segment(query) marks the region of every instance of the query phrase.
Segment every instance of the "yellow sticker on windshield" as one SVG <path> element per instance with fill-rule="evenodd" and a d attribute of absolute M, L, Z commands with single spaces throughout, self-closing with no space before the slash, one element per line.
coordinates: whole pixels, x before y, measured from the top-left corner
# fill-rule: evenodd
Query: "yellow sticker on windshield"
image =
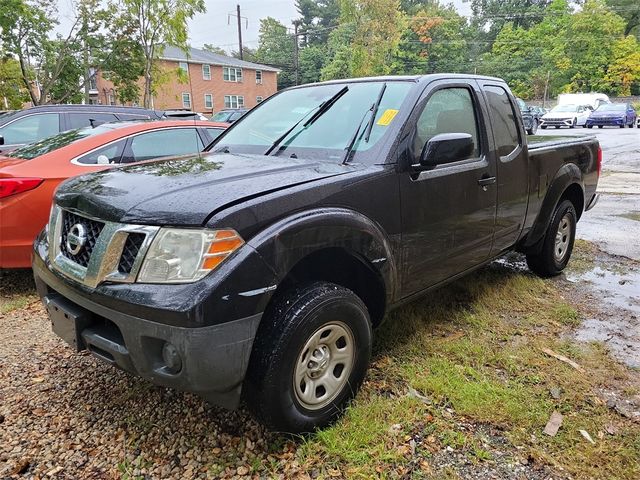
<path fill-rule="evenodd" d="M 382 115 L 377 122 L 377 125 L 386 126 L 388 126 L 394 118 L 398 113 L 400 111 L 393 109 L 387 109 Z"/>

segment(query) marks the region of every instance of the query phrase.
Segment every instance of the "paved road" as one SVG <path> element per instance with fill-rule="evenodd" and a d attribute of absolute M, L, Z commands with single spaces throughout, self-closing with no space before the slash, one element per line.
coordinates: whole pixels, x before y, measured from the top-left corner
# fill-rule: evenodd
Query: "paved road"
<path fill-rule="evenodd" d="M 599 182 L 598 191 L 602 194 L 599 203 L 589 212 L 584 215 L 578 225 L 578 237 L 597 243 L 606 252 L 615 255 L 621 255 L 640 261 L 640 129 L 623 129 L 615 128 L 593 129 L 564 129 L 537 130 L 539 135 L 544 136 L 568 135 L 575 136 L 594 136 L 598 138 L 603 150 L 603 173 Z"/>

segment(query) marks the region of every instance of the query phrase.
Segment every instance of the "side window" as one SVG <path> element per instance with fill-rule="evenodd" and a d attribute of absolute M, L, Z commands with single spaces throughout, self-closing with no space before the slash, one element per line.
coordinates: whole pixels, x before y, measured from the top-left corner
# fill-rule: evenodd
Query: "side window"
<path fill-rule="evenodd" d="M 427 142 L 436 135 L 444 133 L 466 133 L 472 136 L 474 143 L 474 150 L 470 158 L 478 157 L 480 150 L 478 129 L 474 103 L 469 89 L 461 87 L 439 89 L 429 98 L 417 122 L 417 130 L 413 145 L 413 154 L 418 159 Z"/>
<path fill-rule="evenodd" d="M 119 163 L 126 143 L 126 139 L 123 139 L 95 150 L 77 159 L 78 163 L 90 165 L 101 164 L 112 164 Z"/>
<path fill-rule="evenodd" d="M 520 138 L 517 126 L 515 111 L 506 90 L 498 86 L 484 86 L 488 102 L 490 116 L 492 124 L 495 142 L 497 150 L 499 156 L 504 157 L 512 153 L 520 145 Z"/>
<path fill-rule="evenodd" d="M 223 133 L 224 129 L 220 128 L 208 128 L 206 129 L 212 141 L 214 140 Z"/>
<path fill-rule="evenodd" d="M 168 156 L 188 154 L 199 152 L 204 148 L 204 146 L 199 134 L 195 128 L 176 128 L 174 129 L 164 129 L 152 132 L 146 133 L 133 137 L 131 144 L 131 151 L 133 158 L 128 160 L 135 162 Z"/>
<path fill-rule="evenodd" d="M 32 143 L 50 136 L 60 133 L 59 120 L 59 115 L 56 113 L 46 113 L 26 116 L 11 123 L 0 129 L 0 135 L 3 135 L 5 145 Z"/>
<path fill-rule="evenodd" d="M 76 129 L 91 126 L 93 121 L 95 127 L 99 124 L 113 122 L 118 120 L 114 114 L 102 113 L 92 113 L 90 112 L 84 113 L 68 112 L 69 129 Z"/>

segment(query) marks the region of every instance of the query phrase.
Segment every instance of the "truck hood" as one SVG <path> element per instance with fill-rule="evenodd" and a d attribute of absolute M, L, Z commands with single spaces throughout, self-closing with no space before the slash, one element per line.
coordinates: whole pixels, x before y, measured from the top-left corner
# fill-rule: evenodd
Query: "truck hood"
<path fill-rule="evenodd" d="M 356 167 L 335 163 L 259 155 L 209 154 L 174 158 L 117 168 L 73 178 L 61 185 L 56 194 L 56 203 L 64 208 L 72 208 L 98 219 L 134 224 L 190 226 L 203 225 L 211 215 L 229 206 L 245 200 L 301 184 L 348 173 Z"/>

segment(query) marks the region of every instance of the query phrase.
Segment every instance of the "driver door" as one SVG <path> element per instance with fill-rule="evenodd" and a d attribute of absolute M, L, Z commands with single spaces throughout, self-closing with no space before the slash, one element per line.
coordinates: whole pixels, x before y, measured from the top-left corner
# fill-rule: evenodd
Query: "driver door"
<path fill-rule="evenodd" d="M 481 91 L 474 80 L 452 84 L 450 80 L 429 84 L 407 126 L 411 132 L 406 150 L 401 156 L 399 165 L 402 225 L 403 263 L 402 296 L 408 296 L 435 285 L 455 275 L 475 267 L 488 259 L 491 249 L 495 222 L 497 197 L 495 160 L 488 147 L 488 141 L 482 119 L 486 117 Z M 430 138 L 443 133 L 464 133 L 472 135 L 475 149 L 470 157 L 453 163 L 442 164 L 427 170 L 416 168 L 423 148 Z"/>

